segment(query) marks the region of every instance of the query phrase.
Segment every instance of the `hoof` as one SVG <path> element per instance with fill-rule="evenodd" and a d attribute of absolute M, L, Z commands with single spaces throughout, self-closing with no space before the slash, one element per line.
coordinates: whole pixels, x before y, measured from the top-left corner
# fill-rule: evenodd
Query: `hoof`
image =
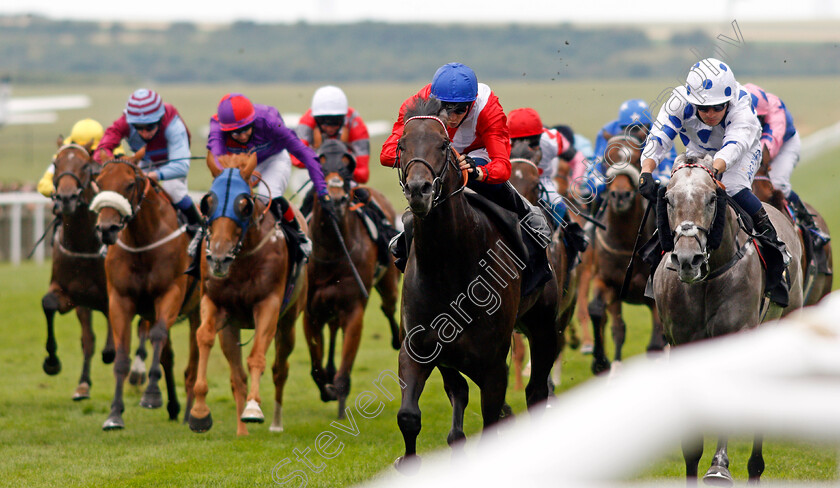
<path fill-rule="evenodd" d="M 102 353 L 101 354 L 102 360 L 104 364 L 112 364 L 115 358 L 115 350 L 109 350 L 103 349 Z"/>
<path fill-rule="evenodd" d="M 247 423 L 264 423 L 264 415 L 260 408 L 259 404 L 255 400 L 251 400 L 247 402 L 247 403 L 240 418 L 241 421 Z"/>
<path fill-rule="evenodd" d="M 79 384 L 74 392 L 72 399 L 75 401 L 78 401 L 90 398 L 90 386 L 87 382 L 83 382 Z"/>
<path fill-rule="evenodd" d="M 501 409 L 500 415 L 500 419 L 503 419 L 512 418 L 515 416 L 513 412 L 511 407 L 506 403 L 504 403 Z"/>
<path fill-rule="evenodd" d="M 728 469 L 721 466 L 711 466 L 703 478 L 704 484 L 719 487 L 729 487 L 733 485 L 733 479 Z"/>
<path fill-rule="evenodd" d="M 171 401 L 167 403 L 167 411 L 169 415 L 169 419 L 173 421 L 177 421 L 180 411 L 180 404 L 176 401 Z"/>
<path fill-rule="evenodd" d="M 212 416 L 209 412 L 206 417 L 202 418 L 198 418 L 193 415 L 190 415 L 188 421 L 189 428 L 194 432 L 198 433 L 202 433 L 206 432 L 210 430 L 213 424 Z"/>
<path fill-rule="evenodd" d="M 393 336 L 391 345 L 394 350 L 399 350 L 401 346 L 401 344 L 398 337 L 394 337 Z"/>
<path fill-rule="evenodd" d="M 161 408 L 163 405 L 162 395 L 160 391 L 155 392 L 151 392 L 147 390 L 144 394 L 140 401 L 140 406 L 144 408 L 153 409 Z"/>
<path fill-rule="evenodd" d="M 394 465 L 395 469 L 402 474 L 408 476 L 413 476 L 419 471 L 421 464 L 421 458 L 416 455 L 412 455 L 408 456 L 401 456 L 395 460 Z"/>
<path fill-rule="evenodd" d="M 598 375 L 610 369 L 610 363 L 607 359 L 600 360 L 594 359 L 591 365 L 591 370 L 593 374 Z"/>
<path fill-rule="evenodd" d="M 590 355 L 594 352 L 594 348 L 593 344 L 589 343 L 584 343 L 583 345 L 582 343 L 580 350 L 581 350 L 581 354 L 586 355 Z"/>
<path fill-rule="evenodd" d="M 141 372 L 130 371 L 128 378 L 128 382 L 132 385 L 136 386 L 140 386 L 144 384 L 146 380 L 146 372 L 140 373 Z"/>
<path fill-rule="evenodd" d="M 273 424 L 269 427 L 269 431 L 275 433 L 280 433 L 284 431 L 284 429 L 282 425 L 276 425 Z"/>
<path fill-rule="evenodd" d="M 334 401 L 338 400 L 336 388 L 331 384 L 326 384 L 321 389 L 321 401 L 326 403 L 327 402 Z"/>
<path fill-rule="evenodd" d="M 52 376 L 59 374 L 62 368 L 60 360 L 56 357 L 47 357 L 44 361 L 42 366 L 45 373 Z"/>
<path fill-rule="evenodd" d="M 103 424 L 102 429 L 106 431 L 115 430 L 120 430 L 125 428 L 125 424 L 120 416 L 112 416 L 107 419 Z"/>

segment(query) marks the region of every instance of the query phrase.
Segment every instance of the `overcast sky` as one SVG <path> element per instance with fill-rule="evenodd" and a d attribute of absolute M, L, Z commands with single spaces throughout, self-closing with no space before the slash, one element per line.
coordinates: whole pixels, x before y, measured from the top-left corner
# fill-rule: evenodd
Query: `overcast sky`
<path fill-rule="evenodd" d="M 81 0 L 71 1 L 49 0 L 3 0 L 0 4 L 0 14 L 38 13 L 54 19 L 72 19 L 134 21 L 179 21 L 219 23 L 244 20 L 266 23 L 289 23 L 303 20 L 311 23 L 369 20 L 392 22 L 522 22 L 547 23 L 572 22 L 668 22 L 767 21 L 837 20 L 840 15 L 840 0 L 698 0 L 694 1 L 646 0 L 639 2 L 628 0 L 514 0 L 425 0 L 417 1 L 383 0 L 247 0 L 241 3 L 231 0 L 198 2 L 163 0 L 148 0 L 133 2 L 122 2 L 115 0 Z"/>

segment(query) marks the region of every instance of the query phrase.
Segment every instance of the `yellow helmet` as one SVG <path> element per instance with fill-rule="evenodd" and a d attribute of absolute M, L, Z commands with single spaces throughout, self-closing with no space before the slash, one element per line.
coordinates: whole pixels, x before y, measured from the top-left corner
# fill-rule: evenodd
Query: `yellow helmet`
<path fill-rule="evenodd" d="M 93 141 L 93 149 L 96 149 L 100 141 L 104 134 L 104 129 L 100 123 L 90 118 L 86 118 L 76 122 L 72 128 L 70 136 L 64 140 L 64 144 L 73 143 L 81 145 L 86 145 L 88 142 Z"/>

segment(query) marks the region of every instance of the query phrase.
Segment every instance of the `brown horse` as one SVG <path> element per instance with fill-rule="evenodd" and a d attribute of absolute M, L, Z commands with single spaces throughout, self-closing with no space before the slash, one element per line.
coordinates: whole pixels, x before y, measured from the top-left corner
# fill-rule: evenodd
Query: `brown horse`
<path fill-rule="evenodd" d="M 619 296 L 634 249 L 637 234 L 641 231 L 640 242 L 646 242 L 652 235 L 655 228 L 654 219 L 647 219 L 644 229 L 640 229 L 645 210 L 644 201 L 638 190 L 642 141 L 633 135 L 624 134 L 609 138 L 604 160 L 608 165 L 607 208 L 603 218 L 607 230 L 596 229 L 593 250 L 592 300 L 589 304 L 588 310 L 594 333 L 594 348 L 591 369 L 596 375 L 611 368 L 605 353 L 604 329 L 606 322 L 606 312 L 610 313 L 615 351 L 614 361 L 621 361 L 626 331 L 626 325 L 622 317 L 622 301 L 632 304 L 643 304 L 650 309 L 652 317 L 652 332 L 647 348 L 649 352 L 662 350 L 665 345 L 661 322 L 653 300 L 644 296 L 645 288 L 650 271 L 650 266 L 636 259 L 626 299 L 622 300 Z"/>
<path fill-rule="evenodd" d="M 198 293 L 187 293 L 195 290 L 184 273 L 188 262 L 187 252 L 188 238 L 178 221 L 176 213 L 164 191 L 150 180 L 137 165 L 146 152 L 142 149 L 131 158 L 107 161 L 96 181 L 100 191 L 91 203 L 91 209 L 98 214 L 96 228 L 103 242 L 110 245 L 105 263 L 109 302 L 109 313 L 116 349 L 114 368 L 116 387 L 110 413 L 103 426 L 104 430 L 123 429 L 123 385 L 129 370 L 129 352 L 131 336 L 131 321 L 136 314 L 151 323 L 149 335 L 153 350 L 148 384 L 140 403 L 145 408 L 160 408 L 163 404 L 159 383 L 163 365 L 167 386 L 169 419 L 176 419 L 181 408 L 177 400 L 173 370 L 174 356 L 169 338 L 169 330 L 181 313 L 188 315 L 190 322 L 190 357 L 186 371 L 187 415 L 191 406 L 197 356 L 194 333 L 198 326 Z"/>
<path fill-rule="evenodd" d="M 52 197 L 55 213 L 60 216 L 61 226 L 55 234 L 52 251 L 52 270 L 49 289 L 42 299 L 42 306 L 47 322 L 47 339 L 46 348 L 49 355 L 44 361 L 43 368 L 48 375 L 58 374 L 61 369 L 54 332 L 54 317 L 56 312 L 64 314 L 75 308 L 82 330 L 83 367 L 79 382 L 73 394 L 73 400 L 88 399 L 91 385 L 90 366 L 95 347 L 95 337 L 92 326 L 92 310 L 100 311 L 108 318 L 108 300 L 104 261 L 104 246 L 97 236 L 95 230 L 96 215 L 91 212 L 88 207 L 94 195 L 93 180 L 100 166 L 91 159 L 91 145 L 64 144 L 60 136 L 58 142 L 59 148 L 54 159 L 55 171 L 54 183 L 55 191 Z M 113 337 L 109 325 L 106 345 L 102 352 L 103 363 L 113 363 L 114 353 Z"/>
<path fill-rule="evenodd" d="M 283 392 L 289 368 L 287 359 L 294 346 L 294 323 L 303 309 L 307 285 L 306 273 L 292 273 L 287 241 L 282 230 L 265 204 L 252 196 L 249 183 L 257 163 L 256 153 L 227 155 L 216 158 L 208 152 L 207 165 L 214 179 L 210 192 L 201 200 L 201 209 L 209 224 L 205 240 L 206 258 L 201 260 L 201 325 L 197 332 L 199 352 L 198 373 L 195 388 L 196 401 L 189 418 L 190 428 L 196 432 L 205 432 L 212 427 L 212 417 L 205 399 L 208 391 L 207 367 L 210 351 L 219 332 L 221 348 L 230 366 L 230 381 L 237 408 L 237 435 L 248 435 L 247 423 L 264 423 L 259 385 L 266 366 L 266 352 L 273 338 L 275 342 L 275 362 L 273 368 L 275 391 L 275 412 L 270 431 L 281 433 Z M 248 372 L 243 368 L 240 338 L 240 329 L 254 329 L 253 345 L 247 360 Z M 306 223 L 297 211 L 296 217 L 304 230 Z"/>
<path fill-rule="evenodd" d="M 563 228 L 561 224 L 557 232 L 553 234 L 551 243 L 548 249 L 549 257 L 558 286 L 558 294 L 556 298 L 558 305 L 558 314 L 555 326 L 558 342 L 557 347 L 558 357 L 554 364 L 555 370 L 553 377 L 553 383 L 559 383 L 559 371 L 561 364 L 559 356 L 566 343 L 564 332 L 570 323 L 576 307 L 578 272 L 579 267 L 571 267 L 568 257 L 572 251 L 567 246 L 563 237 Z M 533 205 L 538 205 L 542 189 L 540 182 L 540 174 L 537 164 L 542 156 L 539 148 L 533 149 L 524 141 L 516 141 L 513 145 L 511 153 L 511 176 L 510 181 L 517 191 Z M 522 384 L 521 373 L 522 353 L 525 347 L 517 345 L 513 358 L 515 369 L 515 380 L 517 386 Z M 520 340 L 518 334 L 514 334 L 514 343 Z"/>
<path fill-rule="evenodd" d="M 371 288 L 375 287 L 382 298 L 382 310 L 390 323 L 393 348 L 399 350 L 399 330 L 395 318 L 400 274 L 389 253 L 387 267 L 379 263 L 377 244 L 371 237 L 364 220 L 351 207 L 353 192 L 365 190 L 394 225 L 395 211 L 385 197 L 375 189 L 368 187 L 350 188 L 355 161 L 344 143 L 336 139 L 327 139 L 318 150 L 330 196 L 339 220 L 335 223 L 322 209 L 316 199 L 309 229 L 314 247 L 307 269 L 310 282 L 304 318 L 304 329 L 311 360 L 311 375 L 319 389 L 322 401 L 338 400 L 338 417 L 344 418 L 345 402 L 350 389 L 350 374 L 361 340 L 364 313 Z M 334 367 L 334 355 L 338 330 L 342 330 L 343 340 L 339 370 Z M 326 369 L 323 363 L 324 349 L 323 326 L 329 323 L 329 346 Z M 363 284 L 364 292 L 354 277 L 354 267 Z M 343 246 L 349 245 L 350 262 L 344 253 Z M 336 223 L 341 236 L 336 234 Z"/>
<path fill-rule="evenodd" d="M 532 360 L 532 372 L 526 391 L 527 405 L 532 408 L 549 397 L 548 376 L 557 351 L 556 324 L 557 308 L 541 307 L 544 293 L 556 298 L 556 290 L 547 286 L 521 297 L 523 261 L 510 249 L 517 247 L 515 236 L 488 214 L 493 207 L 477 208 L 470 204 L 464 190 L 467 183 L 466 174 L 461 172 L 445 126 L 441 119 L 448 113 L 434 97 L 427 100 L 416 98 L 414 105 L 406 111 L 404 131 L 397 147 L 400 182 L 414 218 L 413 237 L 409 250 L 402 295 L 401 327 L 403 339 L 399 355 L 399 377 L 403 388 L 401 405 L 397 418 L 405 442 L 405 454 L 394 463 L 398 470 L 409 472 L 417 468 L 416 441 L 421 425 L 419 399 L 427 379 L 435 367 L 439 368 L 453 408 L 452 426 L 446 441 L 455 449 L 463 445 L 463 416 L 468 400 L 469 389 L 462 372 L 477 384 L 481 392 L 481 411 L 485 429 L 499 421 L 505 398 L 508 374 L 506 362 L 514 325 L 528 335 Z M 557 286 L 552 275 L 549 282 Z"/>
<path fill-rule="evenodd" d="M 802 268 L 805 274 L 803 283 L 804 301 L 805 306 L 816 304 L 832 290 L 833 274 L 818 271 L 812 248 L 805 244 L 803 233 L 808 231 L 801 226 L 797 226 L 799 232 L 801 244 L 805 250 L 802 254 Z M 783 214 L 793 219 L 789 205 L 781 190 L 775 189 L 769 177 L 769 162 L 765 160 L 759 167 L 752 185 L 753 191 L 760 200 L 771 204 Z M 803 202 L 808 212 L 812 214 L 815 222 L 820 230 L 828 234 L 829 230 L 826 222 L 820 213 L 808 203 Z M 833 269 L 833 262 L 831 245 L 830 241 L 823 249 L 829 269 Z"/>
<path fill-rule="evenodd" d="M 779 318 L 784 311 L 796 310 L 802 306 L 802 271 L 799 264 L 802 251 L 794 224 L 769 205 L 764 205 L 780 237 L 793 257 L 786 272 L 790 280 L 789 307 L 783 309 L 764 297 L 766 279 L 761 257 L 756 250 L 755 239 L 744 231 L 734 210 L 726 204 L 726 193 L 718 186 L 713 174 L 711 155 L 699 160 L 682 154 L 676 158 L 670 182 L 659 191 L 658 212 L 660 244 L 665 251 L 653 279 L 654 296 L 670 345 L 678 346 L 705 339 L 719 337 L 756 327 L 762 322 Z M 711 465 L 704 478 L 707 483 L 722 486 L 732 486 L 726 439 L 720 438 Z M 696 482 L 699 461 L 703 452 L 703 436 L 682 442 L 687 481 L 692 485 Z M 748 465 L 749 481 L 757 483 L 764 468 L 761 435 L 756 435 Z M 720 409 L 727 409 L 726 396 L 720 396 Z M 716 394 L 713 385 L 696 385 L 710 389 L 710 395 Z"/>

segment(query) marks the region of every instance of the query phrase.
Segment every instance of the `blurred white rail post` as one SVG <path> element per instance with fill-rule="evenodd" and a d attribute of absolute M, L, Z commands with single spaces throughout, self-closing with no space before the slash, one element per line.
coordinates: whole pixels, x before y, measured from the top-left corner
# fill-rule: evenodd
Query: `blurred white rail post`
<path fill-rule="evenodd" d="M 32 242 L 36 242 L 43 234 L 45 229 L 44 225 L 45 209 L 52 202 L 36 192 L 11 192 L 7 193 L 0 193 L 0 207 L 9 207 L 10 230 L 8 238 L 9 250 L 9 261 L 16 266 L 20 264 L 23 255 L 22 242 L 22 223 L 24 214 L 23 209 L 25 205 L 32 207 L 33 229 L 33 238 Z M 43 241 L 36 248 L 34 258 L 37 263 L 43 263 L 45 255 Z"/>
<path fill-rule="evenodd" d="M 11 211 L 10 215 L 11 219 L 10 228 L 10 260 L 15 265 L 19 265 L 21 260 L 21 243 L 22 211 L 22 203 L 13 203 L 11 206 Z"/>

